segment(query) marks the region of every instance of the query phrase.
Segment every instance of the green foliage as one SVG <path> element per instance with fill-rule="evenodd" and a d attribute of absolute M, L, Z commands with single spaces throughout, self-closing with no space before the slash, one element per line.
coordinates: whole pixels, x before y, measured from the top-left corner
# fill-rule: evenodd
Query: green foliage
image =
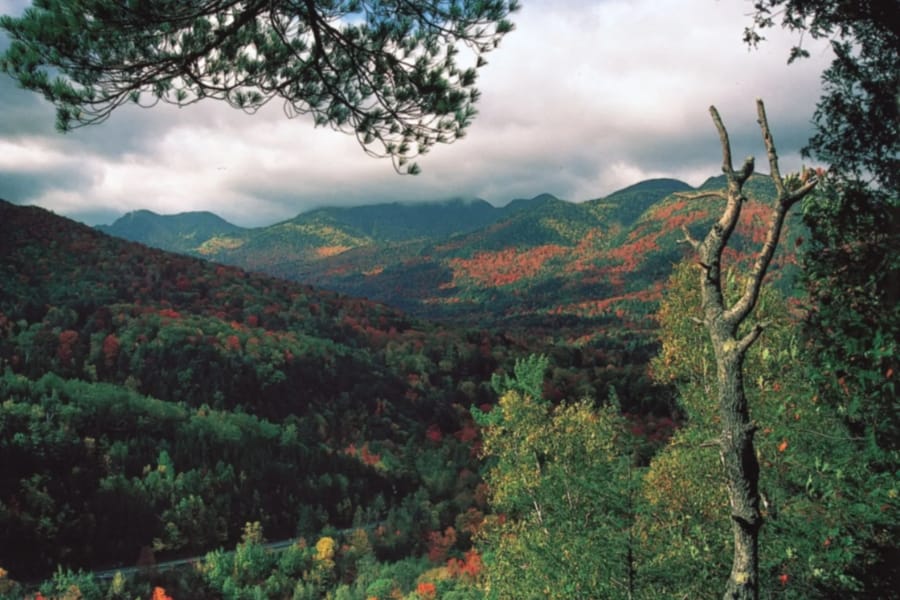
<path fill-rule="evenodd" d="M 512 376 L 495 374 L 491 380 L 492 387 L 497 394 L 501 396 L 508 392 L 515 392 L 533 398 L 541 398 L 543 394 L 543 385 L 546 372 L 549 366 L 549 359 L 543 355 L 531 355 L 526 358 L 516 360 Z"/>
<path fill-rule="evenodd" d="M 745 30 L 745 41 L 753 46 L 763 40 L 763 30 L 779 25 L 804 37 L 828 40 L 834 53 L 832 63 L 823 73 L 823 93 L 817 105 L 814 120 L 816 131 L 805 152 L 826 163 L 833 174 L 846 181 L 853 181 L 896 197 L 896 191 L 900 186 L 900 122 L 895 92 L 900 84 L 900 29 L 897 25 L 896 8 L 891 2 L 844 3 L 831 0 L 800 1 L 796 0 L 767 0 L 756 3 L 752 25 Z M 789 62 L 810 55 L 799 43 L 791 52 Z"/>
<path fill-rule="evenodd" d="M 485 479 L 491 492 L 490 501 L 494 513 L 478 542 L 485 555 L 485 589 L 491 598 L 555 598 L 624 596 L 633 584 L 630 527 L 634 517 L 633 496 L 636 471 L 631 468 L 630 445 L 623 421 L 614 405 L 597 411 L 588 400 L 552 408 L 547 402 L 522 390 L 539 390 L 547 358 L 536 356 L 517 364 L 515 379 L 507 377 L 501 384 L 508 389 L 490 415 L 475 414 L 485 428 L 483 454 L 491 460 Z"/>
<path fill-rule="evenodd" d="M 101 586 L 91 574 L 80 571 L 76 572 L 59 567 L 50 580 L 41 585 L 40 590 L 41 594 L 53 598 L 77 598 L 87 600 L 102 600 L 104 596 Z"/>
<path fill-rule="evenodd" d="M 765 332 L 748 354 L 746 365 L 747 393 L 757 434 L 756 443 L 765 522 L 761 535 L 761 595 L 797 598 L 846 596 L 863 592 L 884 574 L 873 544 L 890 536 L 897 509 L 895 473 L 872 467 L 859 459 L 860 441 L 835 408 L 822 401 L 813 371 L 816 362 L 799 340 L 800 325 L 789 315 L 789 303 L 769 288 L 762 295 L 755 317 L 767 323 Z M 719 585 L 729 551 L 730 533 L 724 517 L 728 510 L 719 464 L 716 415 L 710 409 L 707 389 L 715 375 L 709 341 L 697 333 L 702 329 L 690 318 L 700 310 L 692 266 L 678 266 L 660 311 L 664 347 L 653 367 L 655 376 L 676 380 L 687 423 L 652 462 L 645 479 L 643 494 L 649 505 L 640 515 L 637 529 L 641 544 L 638 581 L 657 596 L 685 595 L 699 597 Z"/>
<path fill-rule="evenodd" d="M 71 9 L 67 2 L 37 2 L 19 18 L 3 16 L 0 23 L 14 41 L 0 59 L 0 67 L 25 88 L 39 92 L 57 107 L 58 129 L 105 121 L 113 110 L 126 103 L 153 104 L 162 101 L 182 106 L 213 97 L 250 113 L 276 98 L 282 101 L 287 115 L 312 114 L 315 124 L 354 134 L 367 154 L 392 157 L 396 166 L 416 174 L 418 167 L 407 162 L 436 143 L 447 143 L 461 137 L 473 118 L 478 91 L 474 87 L 477 69 L 485 64 L 484 58 L 514 26 L 506 17 L 518 8 L 515 1 L 498 0 L 469 4 L 436 0 L 421 6 L 398 1 L 310 2 L 299 12 L 291 2 L 239 5 L 224 0 L 202 4 L 171 2 L 129 5 L 107 0 L 91 0 Z M 459 67 L 455 55 L 465 46 L 476 56 L 475 67 Z"/>
<path fill-rule="evenodd" d="M 900 225 L 897 196 L 885 190 L 872 190 L 829 176 L 823 181 L 815 197 L 804 206 L 804 217 L 810 226 L 810 237 L 803 250 L 804 281 L 809 292 L 811 308 L 804 327 L 810 348 L 808 374 L 820 402 L 834 410 L 857 439 L 850 451 L 855 458 L 850 464 L 835 467 L 835 460 L 828 463 L 835 469 L 871 479 L 866 485 L 871 499 L 860 501 L 855 512 L 882 497 L 882 519 L 877 519 L 867 534 L 851 537 L 863 560 L 856 561 L 851 571 L 867 596 L 880 597 L 899 586 L 897 540 L 900 534 L 895 488 L 900 468 L 900 414 L 896 379 L 900 366 L 897 341 L 900 337 L 900 237 L 896 234 Z"/>
<path fill-rule="evenodd" d="M 756 3 L 752 26 L 747 29 L 744 39 L 755 46 L 765 29 L 779 25 L 803 36 L 829 41 L 834 58 L 822 76 L 822 94 L 814 113 L 815 132 L 804 152 L 828 166 L 827 174 L 821 169 L 816 193 L 804 202 L 804 221 L 810 233 L 802 249 L 803 278 L 810 296 L 810 310 L 805 329 L 809 345 L 807 374 L 819 401 L 835 410 L 857 440 L 847 451 L 857 458 L 847 471 L 871 478 L 871 497 L 892 493 L 898 471 L 900 426 L 895 375 L 898 369 L 896 341 L 900 335 L 898 242 L 900 227 L 900 121 L 896 94 L 900 81 L 900 30 L 897 26 L 896 6 L 889 2 L 846 3 L 823 0 L 812 1 L 772 0 Z M 875 517 L 867 535 L 851 536 L 858 559 L 846 575 L 858 583 L 859 593 L 868 597 L 894 596 L 900 581 L 896 540 L 899 534 L 894 500 L 882 504 L 886 523 Z M 789 62 L 810 55 L 800 44 L 791 51 Z M 868 507 L 870 501 L 863 500 L 855 507 Z"/>

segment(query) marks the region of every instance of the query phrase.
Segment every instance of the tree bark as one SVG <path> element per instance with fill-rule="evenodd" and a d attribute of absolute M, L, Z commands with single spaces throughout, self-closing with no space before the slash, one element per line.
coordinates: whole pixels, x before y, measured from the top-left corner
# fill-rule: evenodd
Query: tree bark
<path fill-rule="evenodd" d="M 757 324 L 746 333 L 739 333 L 739 329 L 752 312 L 758 299 L 763 279 L 774 255 L 786 214 L 791 206 L 812 190 L 816 183 L 815 178 L 791 180 L 798 184 L 789 190 L 779 172 L 777 155 L 761 100 L 757 100 L 757 112 L 773 181 L 777 190 L 765 239 L 747 276 L 744 292 L 731 306 L 727 305 L 722 284 L 722 255 L 738 222 L 745 197 L 741 188 L 754 171 L 754 158 L 748 157 L 738 172 L 733 169 L 728 134 L 715 107 L 710 107 L 710 113 L 719 134 L 723 156 L 723 171 L 727 180 L 727 190 L 717 195 L 726 201 L 725 210 L 701 243 L 687 235 L 687 240 L 698 252 L 701 271 L 701 292 L 704 324 L 709 333 L 717 363 L 717 401 L 721 425 L 720 452 L 729 499 L 734 545 L 732 566 L 724 596 L 725 600 L 758 600 L 760 591 L 759 570 L 759 534 L 763 521 L 760 509 L 759 466 L 754 446 L 755 428 L 751 420 L 743 382 L 743 369 L 746 353 L 762 332 L 762 325 Z"/>

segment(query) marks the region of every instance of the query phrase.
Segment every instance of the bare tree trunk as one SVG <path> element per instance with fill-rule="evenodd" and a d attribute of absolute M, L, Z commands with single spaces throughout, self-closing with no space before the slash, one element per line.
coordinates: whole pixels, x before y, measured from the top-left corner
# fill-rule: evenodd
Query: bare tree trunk
<path fill-rule="evenodd" d="M 728 134 L 715 107 L 709 109 L 719 134 L 723 155 L 723 170 L 727 180 L 727 191 L 699 195 L 694 197 L 717 196 L 725 199 L 727 207 L 701 243 L 692 238 L 685 228 L 686 240 L 698 251 L 701 276 L 703 320 L 711 339 L 717 363 L 717 399 L 721 424 L 720 455 L 724 469 L 729 497 L 734 545 L 733 564 L 724 595 L 725 600 L 757 600 L 759 596 L 759 533 L 763 520 L 760 510 L 759 467 L 754 446 L 755 428 L 751 420 L 743 383 L 743 368 L 746 352 L 763 331 L 763 325 L 757 324 L 747 332 L 739 333 L 739 329 L 755 307 L 763 280 L 776 248 L 785 217 L 790 207 L 811 191 L 816 183 L 815 177 L 790 179 L 792 189 L 787 189 L 779 171 L 776 150 L 769 129 L 762 100 L 757 100 L 758 120 L 766 147 L 772 177 L 777 193 L 772 209 L 765 240 L 747 277 L 744 292 L 731 306 L 727 305 L 722 284 L 722 254 L 739 219 L 742 206 L 746 199 L 741 189 L 754 170 L 754 158 L 747 158 L 738 172 L 733 169 Z"/>

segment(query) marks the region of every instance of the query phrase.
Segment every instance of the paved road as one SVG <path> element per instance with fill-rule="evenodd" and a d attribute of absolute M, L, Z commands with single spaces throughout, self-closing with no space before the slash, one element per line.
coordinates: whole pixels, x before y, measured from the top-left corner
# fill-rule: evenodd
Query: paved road
<path fill-rule="evenodd" d="M 95 578 L 106 580 L 111 579 L 119 572 L 126 576 L 135 574 L 145 570 L 168 571 L 198 563 L 204 560 L 207 553 L 190 557 L 170 560 L 156 563 L 155 565 L 127 567 L 122 567 L 90 572 Z M 282 540 L 266 543 L 262 546 L 276 552 L 283 551 L 303 538 L 291 538 Z M 383 523 L 377 522 L 357 527 L 337 530 L 335 535 L 346 535 L 358 529 L 373 529 Z M 233 550 L 226 553 L 233 554 Z"/>
<path fill-rule="evenodd" d="M 93 576 L 99 579 L 112 579 L 116 573 L 121 573 L 126 576 L 135 574 L 145 570 L 168 571 L 187 566 L 197 563 L 205 559 L 206 554 L 160 562 L 146 566 L 121 567 L 90 572 Z M 285 550 L 301 539 L 299 538 L 292 538 L 263 544 L 265 548 L 272 550 L 276 552 Z M 234 553 L 229 551 L 228 554 Z"/>

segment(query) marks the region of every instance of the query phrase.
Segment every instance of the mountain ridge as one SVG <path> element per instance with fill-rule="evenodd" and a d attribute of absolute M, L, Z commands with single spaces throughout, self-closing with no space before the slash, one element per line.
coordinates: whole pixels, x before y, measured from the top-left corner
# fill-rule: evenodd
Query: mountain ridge
<path fill-rule="evenodd" d="M 650 317 L 672 265 L 686 256 L 682 227 L 687 227 L 697 236 L 712 222 L 717 201 L 704 193 L 723 186 L 721 177 L 711 177 L 697 189 L 678 179 L 660 178 L 639 182 L 599 198 L 576 204 L 548 193 L 513 200 L 500 208 L 479 200 L 455 200 L 432 206 L 391 203 L 358 207 L 316 208 L 274 225 L 211 238 L 191 254 L 399 307 L 415 316 L 484 324 L 516 322 L 553 329 L 557 321 L 571 317 L 609 324 L 624 318 L 639 328 L 653 328 Z M 759 234 L 762 202 L 772 197 L 773 189 L 769 177 L 755 173 L 746 184 L 750 198 L 731 258 L 738 262 Z M 429 215 L 444 215 L 439 227 L 430 229 Z M 466 214 L 480 214 L 467 229 L 461 226 Z"/>

